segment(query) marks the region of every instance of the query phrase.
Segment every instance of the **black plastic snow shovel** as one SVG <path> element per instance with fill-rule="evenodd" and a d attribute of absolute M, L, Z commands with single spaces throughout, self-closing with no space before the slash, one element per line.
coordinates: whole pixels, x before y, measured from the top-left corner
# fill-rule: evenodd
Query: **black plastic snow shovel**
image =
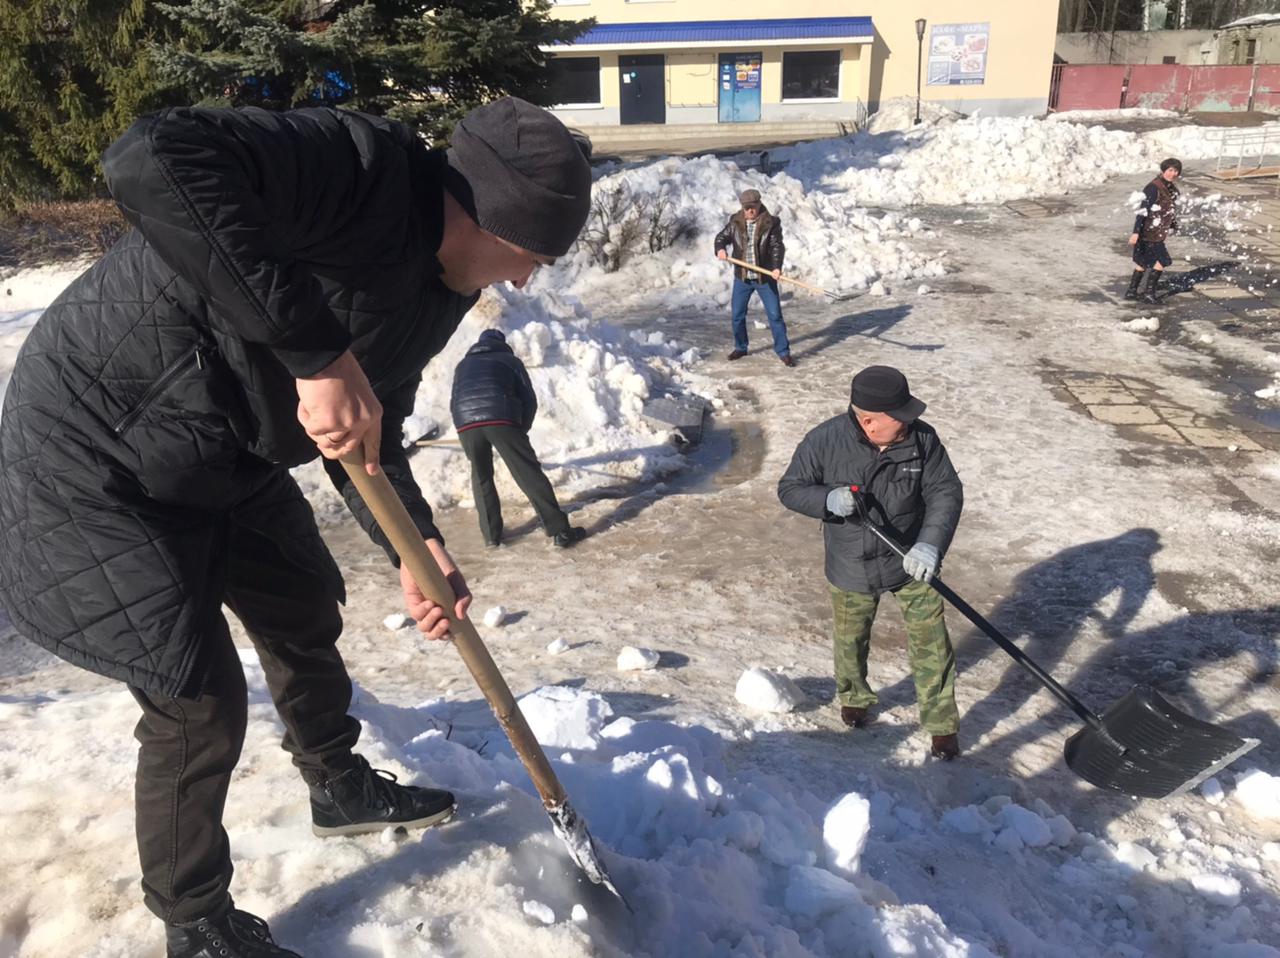
<path fill-rule="evenodd" d="M 585 823 L 570 803 L 566 793 L 522 713 L 509 688 L 469 617 L 457 618 L 454 612 L 456 597 L 448 581 L 435 562 L 401 500 L 384 473 L 371 476 L 366 472 L 362 452 L 358 451 L 341 462 L 370 511 L 423 593 L 447 611 L 453 643 L 475 680 L 533 782 L 555 831 L 564 843 L 572 860 L 590 881 L 606 888 L 626 904 L 626 900 L 611 880 Z"/>
<path fill-rule="evenodd" d="M 1151 687 L 1136 686 L 1099 717 L 935 576 L 929 584 L 1087 724 L 1070 737 L 1064 747 L 1065 761 L 1072 771 L 1093 785 L 1144 798 L 1167 798 L 1190 790 L 1259 744 L 1257 739 L 1245 738 L 1181 712 Z M 867 527 L 900 557 L 906 552 L 884 529 L 865 519 Z"/>

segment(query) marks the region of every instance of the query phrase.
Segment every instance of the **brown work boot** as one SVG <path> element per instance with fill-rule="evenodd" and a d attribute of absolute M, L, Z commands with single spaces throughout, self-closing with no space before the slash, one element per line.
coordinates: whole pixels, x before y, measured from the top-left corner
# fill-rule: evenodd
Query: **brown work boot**
<path fill-rule="evenodd" d="M 860 728 L 865 726 L 869 720 L 869 709 L 866 707 L 861 707 L 841 706 L 840 713 L 841 719 L 845 725 L 851 728 Z"/>
<path fill-rule="evenodd" d="M 726 357 L 730 361 L 734 361 L 746 356 L 747 352 L 744 350 L 735 349 Z"/>
<path fill-rule="evenodd" d="M 931 748 L 930 753 L 932 757 L 949 761 L 959 756 L 960 752 L 957 732 L 945 735 L 936 735 L 932 736 Z"/>
<path fill-rule="evenodd" d="M 780 361 L 787 367 L 796 367 L 796 361 L 788 354 L 780 357 Z"/>

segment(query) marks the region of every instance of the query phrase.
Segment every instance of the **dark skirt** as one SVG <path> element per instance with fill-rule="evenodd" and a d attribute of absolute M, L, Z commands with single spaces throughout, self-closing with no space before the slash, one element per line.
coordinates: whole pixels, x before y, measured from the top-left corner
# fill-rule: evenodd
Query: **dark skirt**
<path fill-rule="evenodd" d="M 1172 264 L 1172 258 L 1169 253 L 1164 242 L 1148 242 L 1140 240 L 1135 244 L 1132 256 L 1133 262 L 1138 266 L 1144 269 L 1153 268 L 1157 263 L 1166 268 Z"/>

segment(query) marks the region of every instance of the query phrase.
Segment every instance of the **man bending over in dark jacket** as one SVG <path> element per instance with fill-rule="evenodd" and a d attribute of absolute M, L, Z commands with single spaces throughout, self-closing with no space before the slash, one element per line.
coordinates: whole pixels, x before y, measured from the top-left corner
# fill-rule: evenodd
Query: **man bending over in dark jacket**
<path fill-rule="evenodd" d="M 19 631 L 70 662 L 127 684 L 141 710 L 136 788 L 137 834 L 146 905 L 165 922 L 169 958 L 297 956 L 273 942 L 264 922 L 232 906 L 232 857 L 221 817 L 246 730 L 246 680 L 221 607 L 233 610 L 255 646 L 285 731 L 283 742 L 309 788 L 314 832 L 334 835 L 436 824 L 452 814 L 455 798 L 446 791 L 399 784 L 354 752 L 361 724 L 347 713 L 353 687 L 337 647 L 344 583 L 289 468 L 323 455 L 329 475 L 368 534 L 398 560 L 337 460 L 360 449 L 372 473 L 382 465 L 465 611 L 472 599 L 408 467 L 401 437 L 424 367 L 443 347 L 484 286 L 505 282 L 521 288 L 536 267 L 566 253 L 586 219 L 591 198 L 587 150 L 547 111 L 507 97 L 476 109 L 457 125 L 448 151 L 432 150 L 402 124 L 346 110 L 171 109 L 139 120 L 104 155 L 105 184 L 134 228 L 48 307 L 21 348 L 0 417 L 0 599 Z M 400 569 L 406 606 L 426 637 L 445 639 L 449 620 Z"/>
<path fill-rule="evenodd" d="M 470 462 L 473 494 L 485 543 L 492 548 L 501 545 L 503 526 L 501 507 L 494 476 L 493 451 L 497 449 L 513 478 L 533 506 L 547 534 L 558 547 L 569 547 L 586 537 L 585 529 L 570 526 L 527 436 L 537 412 L 537 400 L 528 373 L 499 330 L 486 329 L 456 368 L 451 397 L 451 413 L 462 447 Z"/>
<path fill-rule="evenodd" d="M 867 682 L 867 664 L 872 626 L 881 595 L 891 593 L 903 611 L 921 722 L 932 737 L 931 755 L 947 760 L 958 756 L 958 714 L 954 693 L 955 658 L 944 621 L 941 595 L 929 585 L 956 530 L 962 507 L 962 485 L 935 430 L 918 419 L 926 405 L 911 395 L 906 378 L 897 369 L 872 365 L 853 377 L 850 410 L 814 428 L 801 442 L 777 488 L 780 499 L 789 509 L 823 520 L 826 573 L 833 603 L 836 683 L 842 721 L 852 729 L 865 725 L 878 698 Z M 852 486 L 858 486 L 868 517 L 910 549 L 902 561 L 868 529 L 857 513 Z"/>

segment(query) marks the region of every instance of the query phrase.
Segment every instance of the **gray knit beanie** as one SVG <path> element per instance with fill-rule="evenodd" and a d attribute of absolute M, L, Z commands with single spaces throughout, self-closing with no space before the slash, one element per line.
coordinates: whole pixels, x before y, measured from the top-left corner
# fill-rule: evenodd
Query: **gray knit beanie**
<path fill-rule="evenodd" d="M 455 196 L 482 229 L 532 252 L 549 257 L 563 256 L 575 241 L 588 216 L 591 201 L 590 142 L 585 137 L 573 135 L 557 118 L 547 111 L 515 97 L 505 97 L 472 110 L 455 127 L 447 154 L 449 166 L 465 180 L 465 187 L 454 178 L 451 187 L 461 187 L 470 196 Z"/>

